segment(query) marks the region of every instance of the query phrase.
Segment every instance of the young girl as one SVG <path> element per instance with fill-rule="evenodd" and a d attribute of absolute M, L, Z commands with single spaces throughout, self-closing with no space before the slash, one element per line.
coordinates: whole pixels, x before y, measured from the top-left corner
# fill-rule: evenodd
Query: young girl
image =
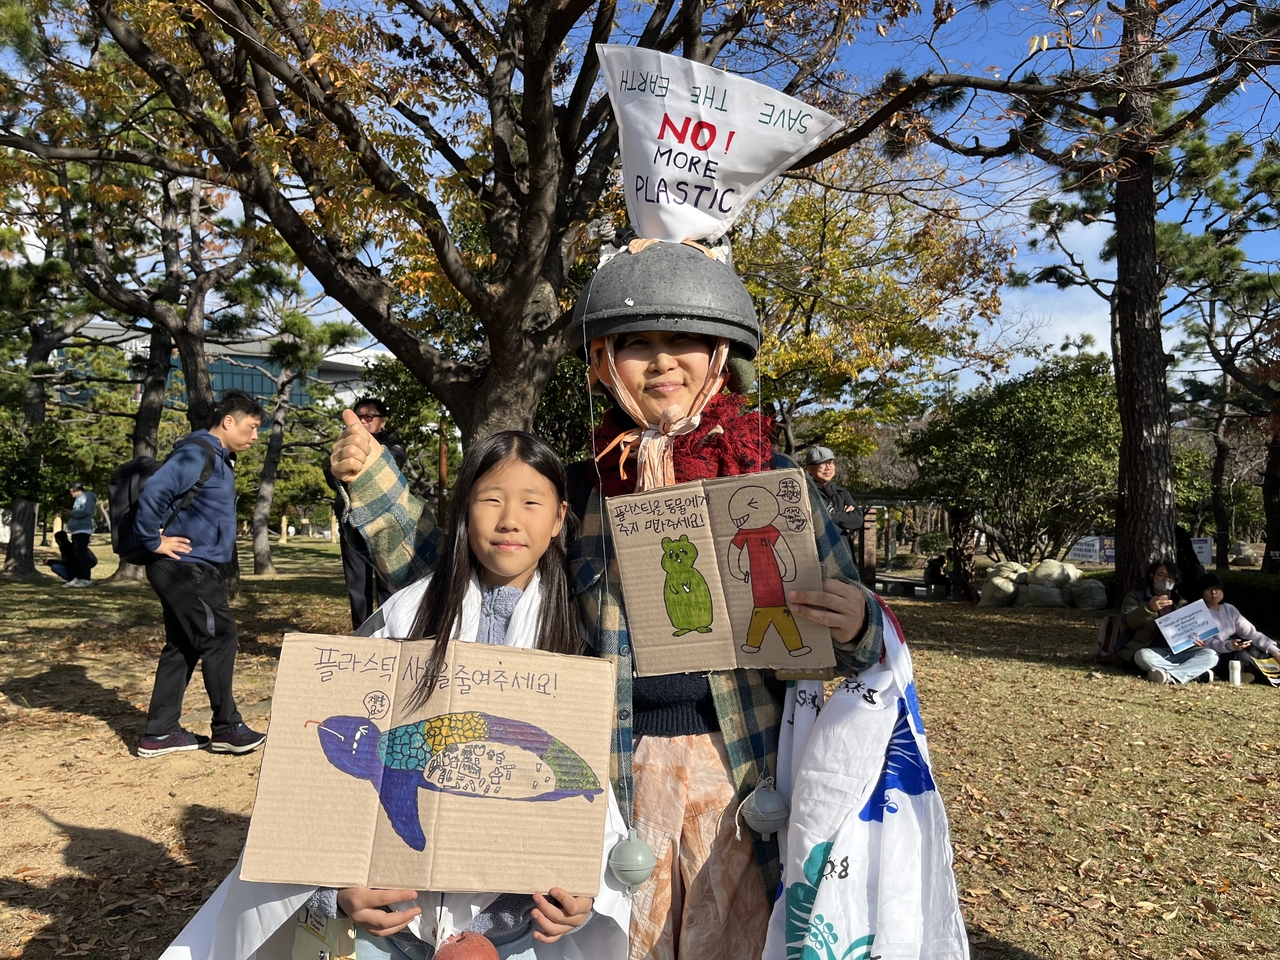
<path fill-rule="evenodd" d="M 410 708 L 427 704 L 452 642 L 479 642 L 573 654 L 584 652 L 582 633 L 568 583 L 565 552 L 575 526 L 567 510 L 565 469 L 549 446 L 527 433 L 509 430 L 479 441 L 467 452 L 453 493 L 453 528 L 441 539 L 438 570 L 395 593 L 379 611 L 381 624 L 367 635 L 394 638 L 440 637 Z M 355 923 L 357 960 L 429 960 L 448 939 L 465 931 L 481 932 L 495 944 L 502 960 L 624 960 L 628 951 L 629 902 L 607 868 L 608 853 L 627 833 L 612 791 L 607 791 L 609 811 L 602 850 L 600 891 L 594 901 L 553 887 L 546 895 L 449 893 L 355 888 L 308 891 L 307 908 L 330 918 L 342 913 Z M 237 914 L 270 933 L 298 908 L 298 889 L 268 884 L 240 884 L 252 888 L 277 888 L 271 903 L 243 907 L 244 891 L 232 890 L 226 898 Z M 184 955 L 194 960 L 227 956 L 216 939 L 209 954 L 193 949 Z M 257 942 L 249 950 L 237 949 L 234 960 L 246 960 L 258 950 Z M 238 945 L 247 941 L 238 918 L 234 936 Z M 273 920 L 260 921 L 265 907 Z"/>
<path fill-rule="evenodd" d="M 453 492 L 453 529 L 443 538 L 436 572 L 395 593 L 381 610 L 385 622 L 371 635 L 396 638 L 439 637 L 410 707 L 420 707 L 429 701 L 451 642 L 477 642 L 576 654 L 586 651 L 567 578 L 566 553 L 575 526 L 567 511 L 565 469 L 551 447 L 526 432 L 504 431 L 480 441 L 467 452 Z M 625 957 L 629 908 L 619 887 L 602 866 L 601 893 L 594 918 L 591 898 L 576 898 L 555 887 L 547 896 L 450 894 L 352 888 L 336 891 L 336 906 L 357 925 L 357 960 L 431 957 L 428 947 L 466 929 L 484 933 L 497 945 L 502 958 Z M 611 824 L 602 859 L 625 832 L 610 791 Z M 590 917 L 593 937 L 571 939 Z M 321 891 L 312 905 L 334 902 Z"/>

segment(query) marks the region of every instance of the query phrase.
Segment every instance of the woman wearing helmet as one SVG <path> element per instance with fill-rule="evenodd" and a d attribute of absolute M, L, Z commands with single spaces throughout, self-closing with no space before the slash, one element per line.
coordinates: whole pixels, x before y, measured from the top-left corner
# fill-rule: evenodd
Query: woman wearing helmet
<path fill-rule="evenodd" d="M 611 779 L 632 824 L 657 855 L 657 869 L 636 894 L 632 910 L 631 957 L 709 960 L 760 957 L 779 881 L 777 840 L 735 828 L 736 809 L 761 778 L 774 776 L 784 687 L 769 671 L 740 670 L 634 678 L 625 608 L 601 498 L 676 483 L 757 472 L 792 463 L 772 453 L 773 424 L 748 406 L 740 391 L 749 389 L 761 333 L 750 296 L 731 266 L 697 244 L 636 241 L 601 266 L 579 298 L 570 337 L 589 365 L 591 385 L 615 401 L 594 434 L 595 460 L 570 467 L 578 491 L 572 505 L 583 523 L 569 557 L 586 629 L 595 654 L 616 661 L 618 681 Z M 347 519 L 364 534 L 380 570 L 398 587 L 434 563 L 434 525 L 425 505 L 413 499 L 394 464 L 385 454 L 362 464 L 361 452 L 339 446 L 334 453 L 334 474 L 348 477 L 352 507 Z M 840 673 L 854 672 L 878 662 L 882 646 L 879 610 L 860 583 L 847 546 L 820 506 L 820 495 L 809 490 L 824 591 L 794 591 L 786 598 L 795 614 L 831 628 Z"/>

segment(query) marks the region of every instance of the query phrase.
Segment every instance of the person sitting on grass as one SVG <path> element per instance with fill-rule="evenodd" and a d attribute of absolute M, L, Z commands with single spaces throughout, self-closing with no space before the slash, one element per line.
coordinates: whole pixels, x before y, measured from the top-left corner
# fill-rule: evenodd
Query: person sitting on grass
<path fill-rule="evenodd" d="M 1241 663 L 1241 682 L 1250 684 L 1257 678 L 1263 678 L 1262 672 L 1255 662 L 1254 657 L 1280 659 L 1280 645 L 1257 629 L 1235 606 L 1224 602 L 1223 582 L 1217 574 L 1207 573 L 1198 580 L 1198 588 L 1219 629 L 1218 637 L 1206 642 L 1206 646 L 1222 655 L 1215 670 L 1219 677 L 1227 677 L 1227 666 L 1233 659 Z"/>
<path fill-rule="evenodd" d="M 1159 683 L 1211 682 L 1218 655 L 1197 639 L 1194 646 L 1178 653 L 1172 652 L 1157 624 L 1157 619 L 1185 605 L 1185 601 L 1177 599 L 1173 595 L 1179 581 L 1179 568 L 1172 559 L 1160 559 L 1151 564 L 1148 571 L 1147 586 L 1126 596 L 1121 606 L 1120 617 L 1125 629 L 1125 636 L 1118 651 L 1120 658 L 1145 672 L 1149 681 Z"/>

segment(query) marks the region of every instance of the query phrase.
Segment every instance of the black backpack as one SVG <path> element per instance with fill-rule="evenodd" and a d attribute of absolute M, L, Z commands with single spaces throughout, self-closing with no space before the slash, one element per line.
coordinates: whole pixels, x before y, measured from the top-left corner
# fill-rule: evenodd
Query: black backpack
<path fill-rule="evenodd" d="M 114 471 L 110 481 L 108 499 L 113 551 L 124 561 L 135 564 L 146 564 L 159 558 L 143 544 L 135 529 L 136 514 L 141 493 L 148 479 L 156 473 L 165 462 L 149 457 L 139 457 L 124 463 Z M 200 438 L 180 441 L 175 447 L 175 451 L 187 442 L 197 444 L 205 451 L 205 464 L 195 485 L 182 496 L 160 529 L 167 529 L 182 511 L 186 509 L 213 472 L 219 453 L 211 444 Z"/>

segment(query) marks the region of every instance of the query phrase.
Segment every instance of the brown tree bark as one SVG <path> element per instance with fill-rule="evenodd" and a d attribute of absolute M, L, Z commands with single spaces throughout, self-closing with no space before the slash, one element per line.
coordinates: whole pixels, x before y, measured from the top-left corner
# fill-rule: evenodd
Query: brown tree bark
<path fill-rule="evenodd" d="M 34 540 L 38 517 L 38 504 L 30 500 L 19 499 L 14 502 L 10 527 L 10 539 L 7 549 L 3 572 L 14 577 L 31 578 L 38 576 L 34 561 Z"/>
<path fill-rule="evenodd" d="M 1271 418 L 1272 435 L 1268 443 L 1262 488 L 1263 503 L 1266 522 L 1266 547 L 1261 569 L 1263 573 L 1275 574 L 1280 573 L 1280 433 L 1278 419 L 1274 414 Z"/>
<path fill-rule="evenodd" d="M 1168 362 L 1162 340 L 1162 301 L 1164 282 L 1157 258 L 1155 156 L 1146 139 L 1155 128 L 1151 93 L 1146 92 L 1153 79 L 1151 39 L 1156 35 L 1158 11 L 1145 0 L 1126 0 L 1121 47 L 1121 88 L 1127 92 L 1120 106 L 1120 126 L 1130 131 L 1118 152 L 1114 192 L 1116 279 L 1113 308 L 1119 352 L 1115 360 L 1117 397 L 1123 432 L 1118 478 L 1117 580 L 1122 593 L 1140 588 L 1149 561 L 1174 552 L 1174 489 L 1166 372 Z"/>
<path fill-rule="evenodd" d="M 155 323 L 150 329 L 148 355 L 142 371 L 141 395 L 135 417 L 132 441 L 132 454 L 134 458 L 158 456 L 158 431 L 164 408 L 172 363 L 173 341 L 166 328 Z M 121 560 L 116 571 L 102 583 L 107 584 L 141 582 L 145 580 L 145 566 L 134 564 Z"/>
<path fill-rule="evenodd" d="M 272 413 L 272 426 L 269 436 L 252 517 L 254 573 L 258 575 L 275 575 L 276 571 L 271 555 L 269 539 L 269 519 L 283 443 L 283 437 L 286 421 L 291 405 L 292 379 L 278 394 Z"/>
<path fill-rule="evenodd" d="M 973 586 L 976 571 L 975 554 L 976 532 L 972 510 L 966 507 L 953 507 L 948 512 L 948 523 L 952 536 L 953 552 L 952 595 L 954 600 L 973 602 L 977 599 Z"/>
<path fill-rule="evenodd" d="M 1215 556 L 1217 570 L 1225 570 L 1229 568 L 1229 551 L 1230 523 L 1224 490 L 1226 469 L 1232 448 L 1226 439 L 1227 405 L 1224 399 L 1221 408 L 1216 418 L 1212 435 L 1215 449 L 1211 478 L 1211 500 L 1216 529 Z"/>

